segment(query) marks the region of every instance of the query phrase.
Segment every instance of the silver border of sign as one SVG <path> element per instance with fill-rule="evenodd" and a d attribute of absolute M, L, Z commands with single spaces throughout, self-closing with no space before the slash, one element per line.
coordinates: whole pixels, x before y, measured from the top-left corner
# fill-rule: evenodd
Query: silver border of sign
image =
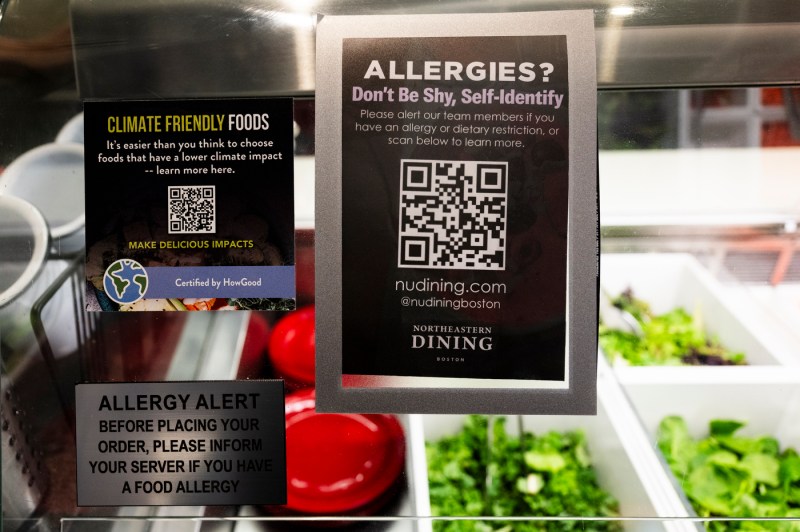
<path fill-rule="evenodd" d="M 596 76 L 594 22 L 592 10 L 574 11 L 444 15 L 327 16 L 321 20 L 317 27 L 316 156 L 316 369 L 317 411 L 329 412 L 569 414 L 596 415 L 597 347 L 597 297 L 599 254 L 596 121 Z M 542 382 L 518 380 L 408 378 L 364 379 L 364 387 L 342 387 L 342 45 L 344 38 L 499 36 L 525 36 L 529 35 L 566 35 L 568 52 L 569 112 L 569 195 L 567 263 L 567 338 L 568 378 L 565 390 L 542 386 Z"/>

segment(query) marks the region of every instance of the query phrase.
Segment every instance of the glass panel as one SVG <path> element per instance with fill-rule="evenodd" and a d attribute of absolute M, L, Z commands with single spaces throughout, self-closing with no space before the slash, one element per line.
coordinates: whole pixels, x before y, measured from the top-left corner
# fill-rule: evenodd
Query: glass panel
<path fill-rule="evenodd" d="M 735 478 L 756 491 L 735 494 L 752 516 L 798 515 L 800 482 L 790 448 L 800 449 L 800 262 L 796 261 L 800 192 L 800 101 L 797 28 L 800 18 L 793 2 L 742 3 L 724 11 L 714 4 L 644 1 L 628 7 L 596 2 L 600 87 L 649 89 L 602 91 L 598 98 L 602 252 L 601 286 L 613 299 L 630 288 L 651 307 L 641 327 L 680 321 L 668 313 L 683 307 L 691 325 L 707 334 L 696 346 L 659 367 L 636 367 L 608 345 L 602 346 L 598 417 L 507 417 L 502 439 L 497 418 L 488 419 L 466 460 L 476 468 L 442 458 L 443 441 L 466 444 L 463 416 L 400 416 L 405 445 L 403 470 L 370 500 L 332 515 L 312 517 L 283 509 L 251 506 L 76 508 L 73 387 L 76 382 L 284 377 L 293 390 L 309 385 L 298 375 L 283 372 L 269 339 L 282 315 L 254 312 L 235 317 L 192 313 L 100 314 L 84 312 L 83 251 L 56 237 L 30 283 L 14 301 L 1 307 L 3 523 L 8 530 L 276 530 L 330 527 L 364 530 L 604 529 L 653 530 L 797 529 L 798 521 L 732 521 L 694 517 L 726 513 L 734 498 L 719 478 Z M 83 96 L 164 97 L 302 94 L 295 107 L 298 198 L 297 268 L 299 304 L 314 304 L 314 108 L 312 12 L 341 13 L 549 9 L 584 7 L 573 2 L 495 2 L 490 5 L 456 2 L 318 2 L 297 17 L 269 20 L 278 2 L 254 5 L 209 2 L 165 10 L 163 2 L 75 2 L 75 26 L 68 25 L 66 1 L 0 1 L 0 167 L 7 168 L 29 150 L 53 141 L 80 143 L 78 76 Z M 547 490 L 559 488 L 568 502 L 583 502 L 590 475 L 616 502 L 595 494 L 613 517 L 600 516 L 597 507 L 583 508 L 584 518 L 544 518 Z M 579 483 L 555 477 L 560 471 L 576 476 L 559 454 L 541 452 L 533 438 L 583 431 L 567 457 L 594 467 Z M 740 352 L 749 364 L 743 367 L 681 367 L 678 363 L 738 361 Z M 701 465 L 712 459 L 696 450 L 718 450 L 709 469 L 685 469 L 689 450 Z M 519 501 L 533 501 L 535 518 L 524 517 Z M 735 425 L 711 421 L 732 418 L 747 424 L 730 434 Z M 77 64 L 73 64 L 70 28 L 75 32 Z M 776 499 L 782 489 L 791 499 L 783 506 Z M 504 517 L 480 516 L 493 510 Z"/>

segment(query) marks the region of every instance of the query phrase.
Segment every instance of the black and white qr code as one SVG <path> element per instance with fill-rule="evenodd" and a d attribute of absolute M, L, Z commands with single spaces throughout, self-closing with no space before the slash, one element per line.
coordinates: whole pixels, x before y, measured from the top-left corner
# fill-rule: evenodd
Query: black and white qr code
<path fill-rule="evenodd" d="M 508 164 L 503 162 L 456 161 L 446 160 L 401 160 L 400 217 L 398 267 L 409 268 L 504 270 L 506 255 L 506 228 Z"/>
<path fill-rule="evenodd" d="M 215 203 L 215 186 L 168 186 L 168 234 L 179 234 L 216 233 Z"/>

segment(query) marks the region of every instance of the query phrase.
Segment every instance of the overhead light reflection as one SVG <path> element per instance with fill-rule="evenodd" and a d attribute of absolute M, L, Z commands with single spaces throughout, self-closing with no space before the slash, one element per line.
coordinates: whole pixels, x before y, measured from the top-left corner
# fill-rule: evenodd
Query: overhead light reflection
<path fill-rule="evenodd" d="M 295 12 L 307 13 L 311 13 L 316 4 L 316 0 L 283 0 L 285 7 Z"/>
<path fill-rule="evenodd" d="M 295 13 L 283 12 L 271 12 L 270 17 L 280 24 L 297 28 L 298 29 L 311 29 L 315 27 L 317 19 L 316 15 L 308 13 L 294 12 Z"/>
<path fill-rule="evenodd" d="M 603 83 L 609 83 L 613 81 L 615 77 L 622 30 L 624 23 L 624 18 L 632 15 L 635 11 L 634 7 L 629 5 L 617 5 L 609 8 L 609 13 L 610 17 L 606 19 L 606 24 L 602 30 L 602 47 L 599 51 L 598 82 Z"/>
<path fill-rule="evenodd" d="M 635 11 L 633 6 L 622 5 L 618 5 L 613 7 L 608 11 L 611 15 L 619 17 L 626 17 L 632 15 Z"/>

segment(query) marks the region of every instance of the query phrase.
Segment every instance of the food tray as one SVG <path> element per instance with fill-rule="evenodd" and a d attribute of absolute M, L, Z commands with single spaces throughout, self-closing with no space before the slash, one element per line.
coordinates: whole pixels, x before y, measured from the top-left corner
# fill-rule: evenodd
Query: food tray
<path fill-rule="evenodd" d="M 723 371 L 708 378 L 709 374 L 697 375 L 689 379 L 678 376 L 658 382 L 628 382 L 624 388 L 640 420 L 651 440 L 652 447 L 656 449 L 656 436 L 659 423 L 665 416 L 678 415 L 684 418 L 693 438 L 705 437 L 708 433 L 708 423 L 714 419 L 733 419 L 748 423 L 736 433 L 746 436 L 771 435 L 779 441 L 782 449 L 789 447 L 800 448 L 800 370 L 793 368 L 765 367 L 755 367 L 747 372 Z M 662 457 L 662 465 L 672 481 L 672 487 L 684 502 L 687 512 L 693 516 L 694 511 Z"/>
<path fill-rule="evenodd" d="M 750 366 L 791 364 L 786 355 L 780 355 L 770 350 L 757 331 L 742 320 L 735 311 L 734 301 L 727 296 L 721 284 L 689 254 L 606 254 L 601 257 L 600 287 L 613 297 L 631 287 L 635 296 L 649 303 L 654 313 L 661 314 L 682 306 L 689 313 L 700 312 L 706 332 L 718 338 L 727 349 L 744 352 Z M 647 367 L 631 367 L 615 365 L 617 375 L 623 383 L 630 379 L 647 378 L 647 374 L 657 374 L 716 371 L 731 368 L 690 366 L 672 367 L 655 366 Z M 747 370 L 749 366 L 738 366 L 737 370 Z"/>
<path fill-rule="evenodd" d="M 620 512 L 623 517 L 654 517 L 661 516 L 680 517 L 663 497 L 660 479 L 650 474 L 648 458 L 656 459 L 651 448 L 636 437 L 640 430 L 628 404 L 614 395 L 613 383 L 608 383 L 601 379 L 598 388 L 598 410 L 596 416 L 522 416 L 523 429 L 537 434 L 551 430 L 563 431 L 581 429 L 586 435 L 593 463 L 601 487 L 610 492 L 620 502 Z M 466 417 L 461 415 L 410 415 L 409 444 L 414 467 L 413 499 L 416 504 L 415 514 L 419 516 L 430 516 L 430 503 L 427 478 L 427 467 L 424 442 L 437 440 L 446 435 L 453 434 L 461 429 Z M 655 521 L 625 522 L 626 530 L 672 530 L 681 529 L 680 522 L 677 527 Z M 418 527 L 419 532 L 431 531 L 431 521 L 419 520 Z M 505 426 L 510 435 L 515 433 L 516 423 L 510 418 Z"/>
<path fill-rule="evenodd" d="M 800 366 L 800 283 L 782 283 L 775 286 L 768 285 L 738 284 L 724 285 L 726 293 L 734 300 L 734 307 L 739 315 L 756 329 L 765 333 L 763 338 L 772 352 L 781 353 L 781 357 L 787 365 Z"/>

